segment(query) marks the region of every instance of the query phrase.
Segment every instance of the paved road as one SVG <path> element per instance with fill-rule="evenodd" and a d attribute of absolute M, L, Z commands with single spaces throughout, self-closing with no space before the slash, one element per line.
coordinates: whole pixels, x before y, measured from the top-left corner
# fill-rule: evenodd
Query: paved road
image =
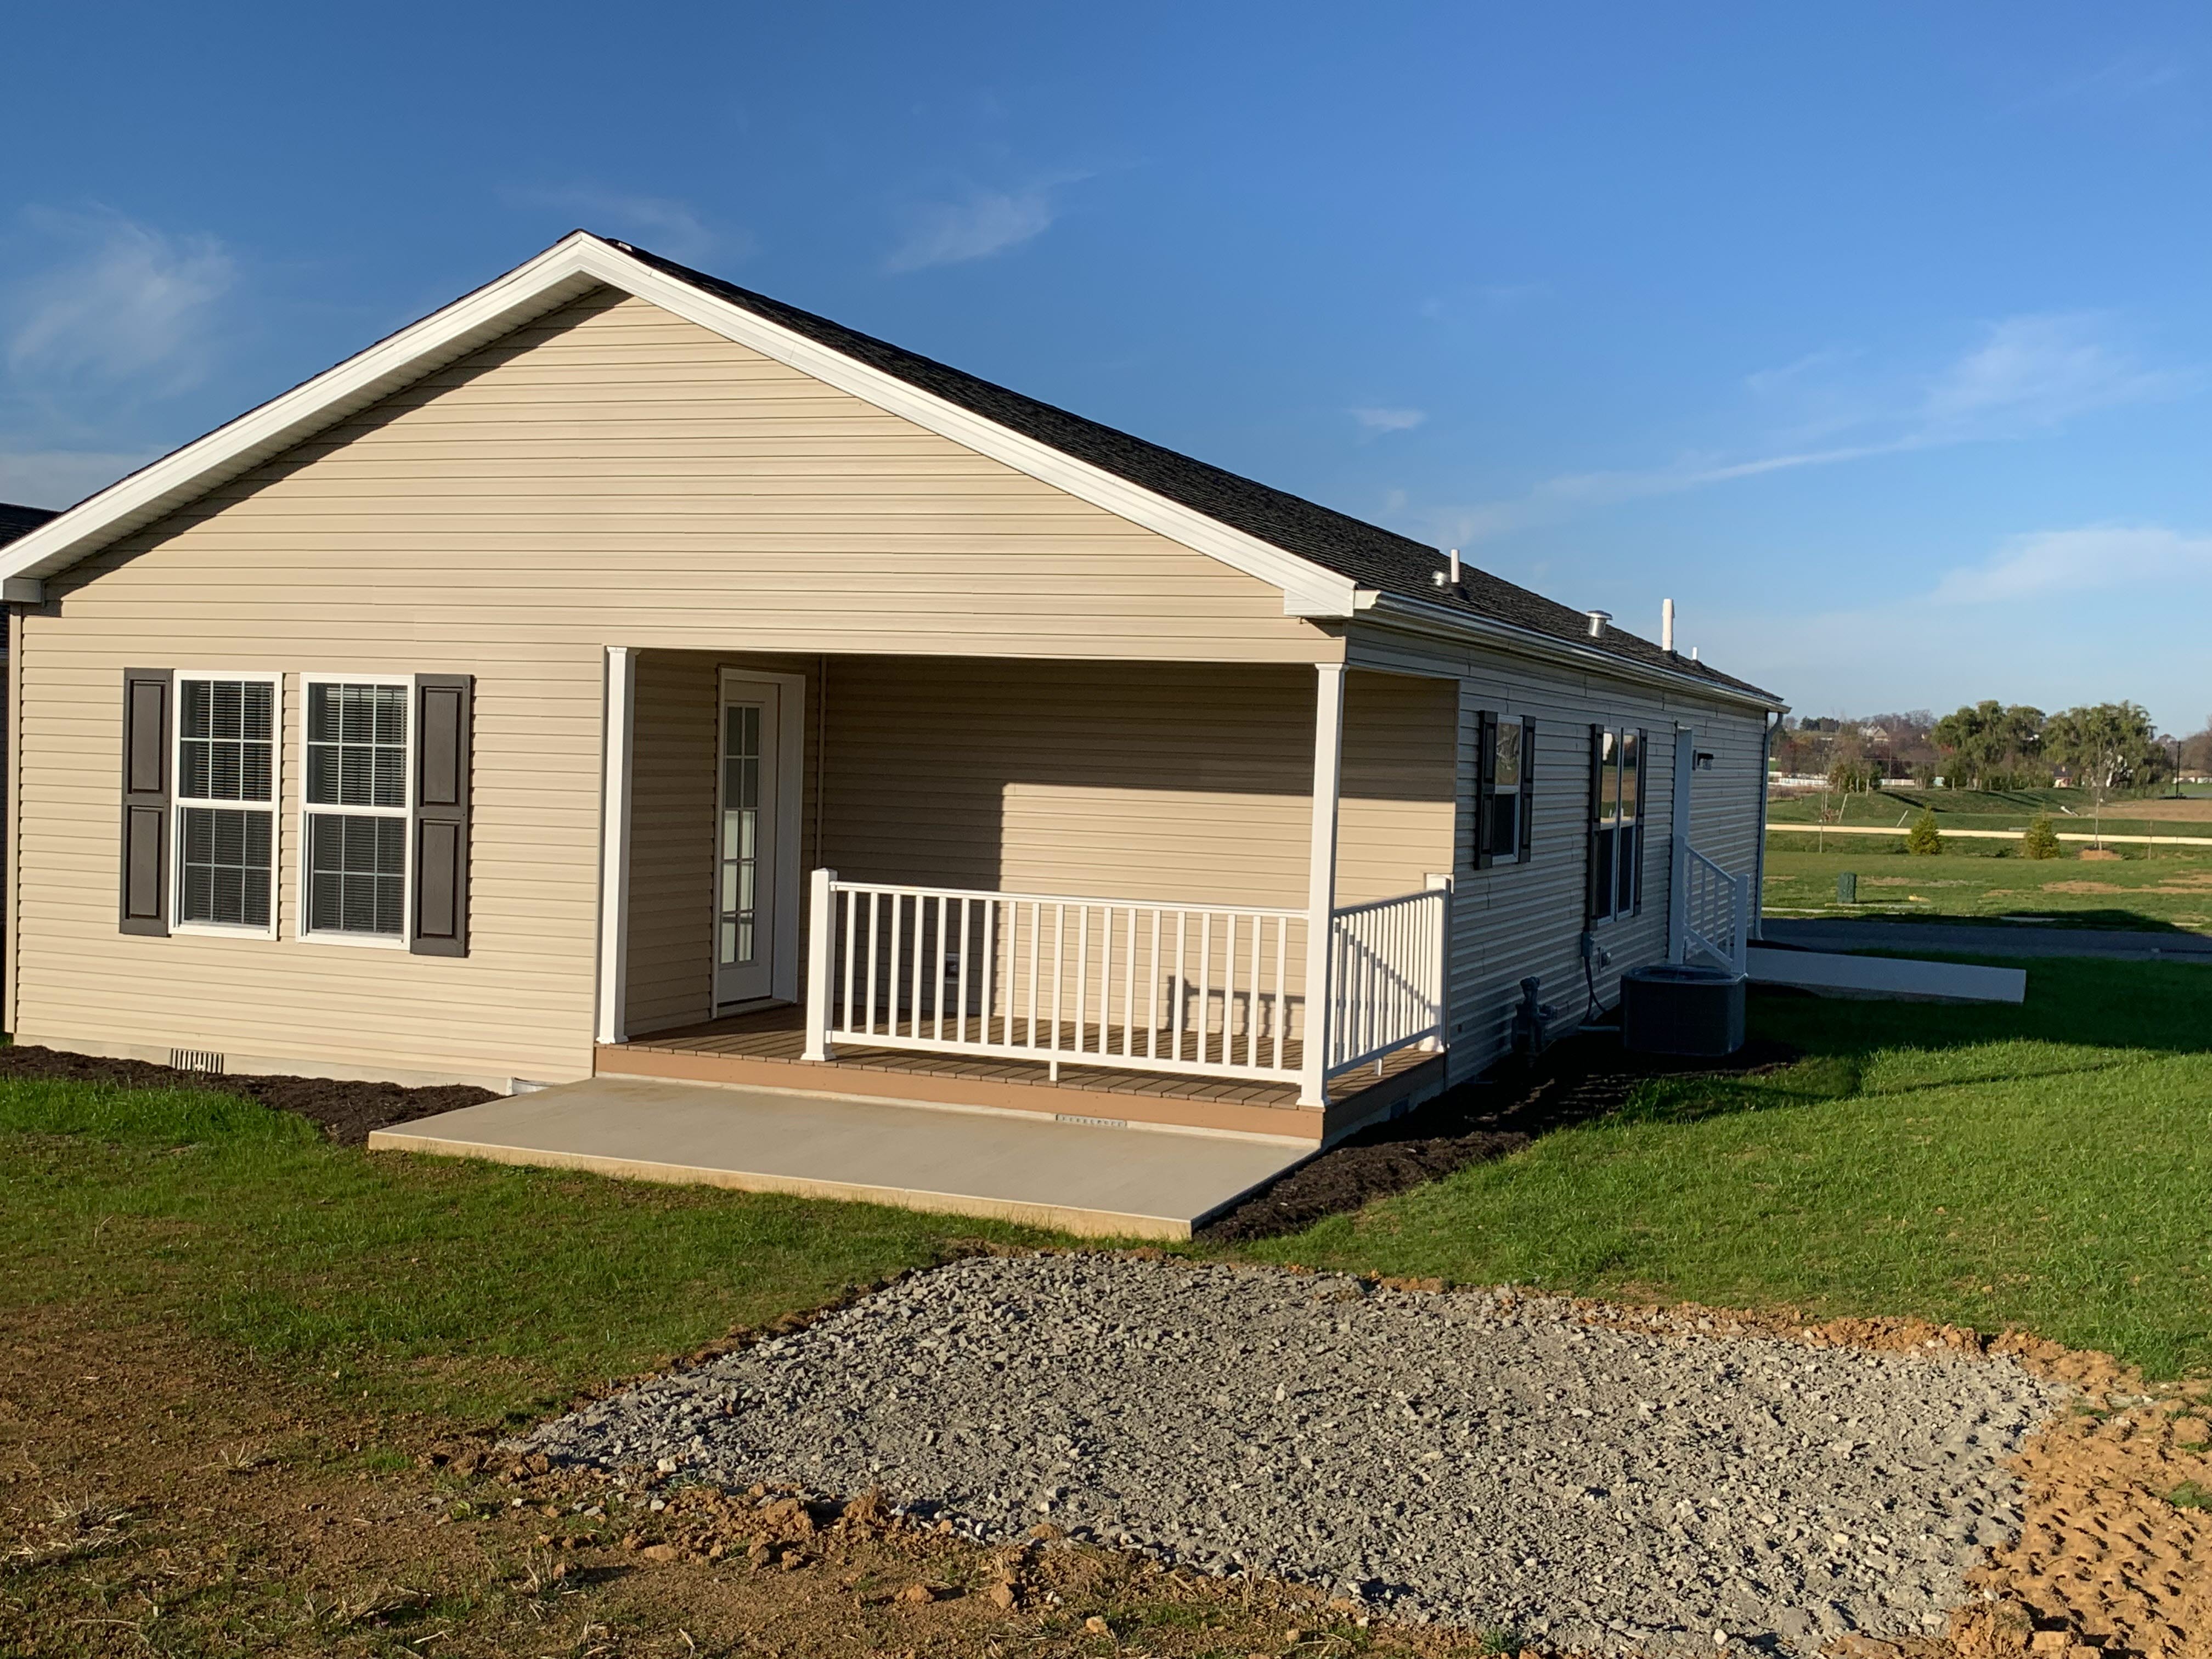
<path fill-rule="evenodd" d="M 1762 923 L 1765 939 L 1770 943 L 1829 951 L 1926 949 L 1948 952 L 2031 957 L 2100 957 L 2124 959 L 2197 962 L 2212 966 L 2212 937 L 2187 933 L 2055 927 L 2028 925 L 1768 918 Z"/>

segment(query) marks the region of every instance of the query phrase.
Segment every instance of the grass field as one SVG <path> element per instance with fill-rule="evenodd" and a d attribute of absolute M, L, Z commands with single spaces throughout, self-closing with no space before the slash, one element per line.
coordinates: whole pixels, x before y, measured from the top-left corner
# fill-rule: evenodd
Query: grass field
<path fill-rule="evenodd" d="M 2025 1006 L 1957 1006 L 1759 998 L 1753 1030 L 1803 1047 L 1807 1060 L 1770 1077 L 1650 1084 L 1614 1119 L 1546 1136 L 1528 1150 L 1255 1249 L 1262 1259 L 1467 1281 L 1529 1281 L 1576 1293 L 1750 1306 L 1790 1304 L 1820 1315 L 1912 1314 L 1988 1328 L 2018 1324 L 2071 1345 L 2106 1349 L 2166 1376 L 2212 1369 L 2212 969 L 2178 965 L 2053 960 L 2033 963 Z"/>
<path fill-rule="evenodd" d="M 1808 837 L 1795 836 L 1770 840 L 1762 902 L 1765 915 L 1778 917 L 1836 916 L 1968 919 L 2028 915 L 2064 926 L 2212 933 L 2212 849 L 2160 849 L 2154 857 L 2089 862 L 2067 858 L 2041 861 L 1957 850 L 1927 857 L 1907 854 L 1899 841 L 1869 837 L 1834 838 L 1825 853 L 1813 851 Z M 1858 903 L 1846 906 L 1836 903 L 1836 875 L 1847 870 L 1857 875 Z"/>
<path fill-rule="evenodd" d="M 764 1571 L 744 1554 L 658 1565 L 658 1518 L 527 1484 L 423 1460 L 459 1436 L 556 1410 L 574 1395 L 986 1239 L 1047 1242 L 1015 1230 L 886 1210 L 378 1153 L 325 1144 L 303 1122 L 224 1095 L 0 1082 L 0 1345 L 9 1355 L 0 1424 L 0 1650 L 82 1659 L 149 1652 L 198 1659 L 243 1652 L 654 1656 L 1011 1652 L 1059 1659 L 1142 1650 L 1169 1659 L 1232 1659 L 1247 1652 L 1435 1653 L 1426 1637 L 1357 1625 L 1291 1591 L 1157 1573 L 1116 1555 L 1069 1551 L 1037 1557 L 1053 1593 L 1003 1611 L 978 1593 L 994 1570 L 982 1552 L 933 1534 L 822 1538 Z M 2178 1375 L 2212 1364 L 2212 969 L 2039 961 L 2024 1009 L 1759 999 L 1753 1029 L 1802 1046 L 1805 1060 L 1765 1077 L 1651 1083 L 1612 1117 L 1545 1136 L 1522 1152 L 1240 1253 L 1246 1259 L 1611 1295 L 2021 1326 Z"/>
<path fill-rule="evenodd" d="M 1617 1121 L 1546 1138 L 1531 1152 L 1266 1248 L 1261 1257 L 1462 1279 L 1534 1279 L 1583 1290 L 1637 1288 L 1726 1302 L 1795 1301 L 1997 1323 L 2015 1321 L 2166 1368 L 2201 1362 L 2212 1299 L 2212 972 L 2185 966 L 2056 962 L 2034 965 L 2024 1009 L 1761 1000 L 1756 1025 L 1815 1056 L 1778 1077 L 1659 1091 Z M 957 1249 L 960 1239 L 1040 1237 L 1010 1227 L 894 1211 L 362 1152 L 324 1144 L 306 1123 L 228 1097 L 19 1081 L 0 1085 L 0 1249 L 9 1265 L 0 1301 L 77 1300 L 164 1318 L 392 1407 L 486 1422 L 546 1407 L 592 1381 L 651 1367 L 672 1354 Z"/>
<path fill-rule="evenodd" d="M 940 1258 L 957 1239 L 1037 1237 L 988 1222 L 437 1159 L 376 1156 L 326 1144 L 307 1121 L 222 1095 L 11 1080 L 0 1085 L 0 1304 L 67 1300 L 99 1306 L 114 1321 L 170 1320 L 380 1410 L 430 1413 L 463 1424 L 491 1423 L 540 1411 L 601 1380 L 651 1368 L 731 1330 L 820 1304 L 846 1286 Z"/>
<path fill-rule="evenodd" d="M 1838 824 L 1894 827 L 1901 833 L 1924 809 L 1935 813 L 1940 828 L 2023 831 L 2035 815 L 2048 814 L 2059 831 L 2212 838 L 2212 795 L 2112 800 L 2098 817 L 2085 791 L 2073 788 L 2007 792 L 1893 789 L 1825 798 L 1818 794 L 1778 797 L 1769 803 L 1769 822 L 1778 823 L 1814 823 L 1826 809 Z"/>

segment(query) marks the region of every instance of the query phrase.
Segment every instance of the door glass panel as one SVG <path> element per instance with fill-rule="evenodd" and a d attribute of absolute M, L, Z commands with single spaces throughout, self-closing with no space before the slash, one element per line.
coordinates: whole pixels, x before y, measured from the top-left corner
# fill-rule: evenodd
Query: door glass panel
<path fill-rule="evenodd" d="M 755 961 L 757 874 L 760 842 L 761 706 L 756 704 L 731 704 L 724 707 L 721 740 L 722 806 L 718 890 L 720 962 L 726 967 Z"/>

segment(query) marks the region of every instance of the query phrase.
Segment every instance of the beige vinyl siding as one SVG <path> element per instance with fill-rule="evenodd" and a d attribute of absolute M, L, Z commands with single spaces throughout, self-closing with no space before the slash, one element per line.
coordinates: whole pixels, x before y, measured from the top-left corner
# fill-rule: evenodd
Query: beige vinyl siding
<path fill-rule="evenodd" d="M 1145 665 L 830 656 L 809 681 L 808 732 L 823 734 L 807 763 L 804 845 L 848 879 L 1046 894 L 1303 908 L 1307 898 L 1315 672 L 1310 668 L 1196 665 Z M 708 858 L 711 842 L 714 657 L 647 653 L 639 668 L 639 785 L 633 808 L 630 1030 L 640 1032 L 708 1017 Z M 1339 878 L 1342 902 L 1413 890 L 1449 864 L 1455 708 L 1449 684 L 1356 672 L 1348 676 Z M 732 657 L 731 665 L 795 670 L 794 662 Z"/>
<path fill-rule="evenodd" d="M 1623 971 L 1666 958 L 1675 726 L 1690 726 L 1696 747 L 1716 753 L 1715 769 L 1693 775 L 1692 843 L 1733 872 L 1749 877 L 1755 842 L 1761 714 L 1622 678 L 1614 679 L 1529 658 L 1444 646 L 1376 629 L 1353 636 L 1350 657 L 1448 676 L 1460 704 L 1460 795 L 1469 799 L 1474 787 L 1478 718 L 1483 711 L 1530 720 L 1535 730 L 1532 860 L 1473 870 L 1463 814 L 1459 822 L 1450 974 L 1451 1075 L 1475 1075 L 1508 1053 L 1521 979 L 1536 977 L 1541 999 L 1560 1011 L 1560 1026 L 1572 1025 L 1588 1008 L 1593 987 L 1601 1009 L 1615 1002 Z M 1645 732 L 1642 910 L 1598 926 L 1595 937 L 1611 960 L 1586 978 L 1579 945 L 1586 914 L 1591 726 L 1636 728 Z"/>
<path fill-rule="evenodd" d="M 1310 661 L 1335 649 L 1316 629 L 1284 615 L 1279 590 L 641 301 L 603 290 L 524 328 L 252 472 L 49 586 L 72 607 L 146 620 L 165 641 L 244 612 L 377 641 L 399 625 L 417 639 L 726 649 L 739 628 L 742 648 Z"/>
<path fill-rule="evenodd" d="M 179 1047 L 357 1074 L 558 1079 L 590 1070 L 595 985 L 604 646 L 620 643 L 658 652 L 849 652 L 1304 663 L 1341 654 L 1339 641 L 1283 612 L 1279 591 L 641 302 L 599 293 L 517 331 L 47 582 L 48 605 L 22 618 L 13 1021 L 20 1040 L 156 1055 Z M 477 677 L 471 955 L 443 959 L 372 947 L 296 943 L 300 674 L 461 672 Z M 283 939 L 122 937 L 115 927 L 121 672 L 131 665 L 284 672 L 286 749 L 279 862 Z M 674 980 L 635 986 L 641 1003 L 667 1015 L 687 994 Z M 648 930 L 692 927 L 674 907 L 643 917 Z M 641 761 L 661 767 L 660 735 L 641 730 Z M 682 796 L 682 778 L 657 772 L 649 787 Z"/>

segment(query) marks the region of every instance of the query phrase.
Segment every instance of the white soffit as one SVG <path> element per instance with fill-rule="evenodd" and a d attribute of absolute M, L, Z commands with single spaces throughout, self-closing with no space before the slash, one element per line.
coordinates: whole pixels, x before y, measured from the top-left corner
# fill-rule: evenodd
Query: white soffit
<path fill-rule="evenodd" d="M 1282 590 L 1286 615 L 1342 618 L 1354 613 L 1358 589 L 1353 580 L 974 413 L 672 276 L 580 230 L 506 275 L 100 492 L 11 544 L 0 556 L 0 579 L 48 577 L 401 388 L 603 284 L 629 293 Z"/>

